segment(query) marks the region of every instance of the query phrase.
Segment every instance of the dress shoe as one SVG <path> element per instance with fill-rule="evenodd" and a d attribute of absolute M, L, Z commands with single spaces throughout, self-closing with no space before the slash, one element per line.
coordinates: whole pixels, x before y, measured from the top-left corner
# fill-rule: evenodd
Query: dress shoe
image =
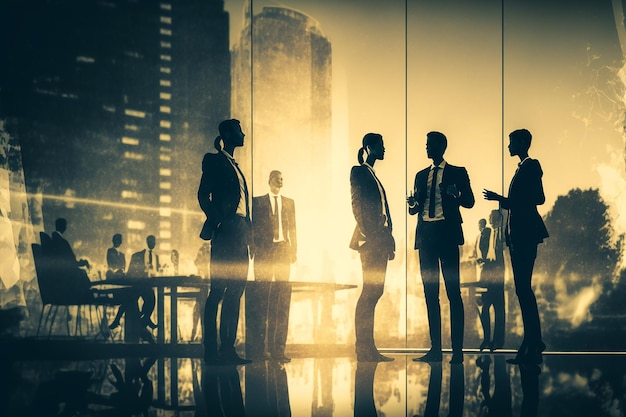
<path fill-rule="evenodd" d="M 453 365 L 459 364 L 462 364 L 464 360 L 463 353 L 461 352 L 454 352 L 450 361 L 448 362 Z"/>
<path fill-rule="evenodd" d="M 418 358 L 414 358 L 413 361 L 416 362 L 424 362 L 437 363 L 442 361 L 442 355 L 441 351 L 430 350 L 423 356 Z"/>
<path fill-rule="evenodd" d="M 534 364 L 538 365 L 543 363 L 543 358 L 542 353 L 545 351 L 546 347 L 545 343 L 540 342 L 533 348 L 521 347 L 514 358 L 507 359 L 507 363 L 516 365 L 527 364 Z"/>

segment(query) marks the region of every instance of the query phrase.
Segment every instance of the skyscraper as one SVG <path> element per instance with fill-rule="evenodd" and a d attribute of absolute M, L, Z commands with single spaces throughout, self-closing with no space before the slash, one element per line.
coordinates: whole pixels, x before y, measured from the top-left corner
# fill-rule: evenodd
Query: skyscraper
<path fill-rule="evenodd" d="M 196 250 L 192 243 L 202 222 L 196 201 L 200 162 L 206 147 L 203 135 L 207 129 L 212 133 L 221 119 L 228 117 L 230 98 L 229 84 L 228 15 L 224 10 L 223 0 L 50 0 L 10 0 L 2 3 L 0 12 L 7 21 L 2 30 L 2 49 L 7 60 L 0 73 L 1 117 L 7 119 L 7 130 L 21 143 L 27 190 L 30 194 L 41 193 L 45 228 L 50 229 L 56 217 L 68 217 L 73 240 L 82 253 L 100 262 L 112 233 L 124 233 L 127 247 L 136 248 L 144 244 L 146 234 L 156 234 L 161 250 L 174 248 Z"/>
<path fill-rule="evenodd" d="M 246 22 L 237 46 L 232 51 L 232 115 L 239 118 L 249 138 L 239 157 L 253 180 L 254 194 L 265 193 L 269 171 L 276 169 L 282 171 L 286 188 L 297 203 L 299 241 L 304 243 L 301 252 L 311 254 L 308 244 L 319 250 L 324 217 L 332 214 L 332 204 L 320 205 L 320 195 L 328 195 L 328 187 L 331 180 L 331 160 L 328 156 L 331 138 L 331 45 L 317 21 L 301 12 L 283 7 L 264 7 L 258 15 L 245 12 Z"/>

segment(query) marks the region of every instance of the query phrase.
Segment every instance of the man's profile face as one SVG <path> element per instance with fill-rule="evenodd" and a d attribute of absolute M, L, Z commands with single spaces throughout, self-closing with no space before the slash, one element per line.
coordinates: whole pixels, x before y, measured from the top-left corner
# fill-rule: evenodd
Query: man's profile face
<path fill-rule="evenodd" d="M 269 184 L 270 186 L 278 188 L 282 188 L 283 184 L 283 178 L 282 173 L 278 172 L 276 172 L 271 175 L 270 174 Z"/>
<path fill-rule="evenodd" d="M 426 147 L 427 157 L 430 159 L 435 159 L 440 158 L 443 156 L 445 149 L 442 141 L 431 137 L 427 137 Z"/>

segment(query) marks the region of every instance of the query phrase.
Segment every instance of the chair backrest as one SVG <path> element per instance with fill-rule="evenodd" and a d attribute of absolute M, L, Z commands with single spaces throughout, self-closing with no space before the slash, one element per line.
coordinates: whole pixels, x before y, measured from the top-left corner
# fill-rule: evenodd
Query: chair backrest
<path fill-rule="evenodd" d="M 40 244 L 31 244 L 41 299 L 44 305 L 50 304 L 55 305 L 75 305 L 86 304 L 90 302 L 88 282 L 87 284 L 77 279 L 80 271 L 76 267 L 76 271 L 63 268 L 59 268 L 53 257 L 46 253 Z"/>
<path fill-rule="evenodd" d="M 48 257 L 44 255 L 44 251 L 41 245 L 35 243 L 31 245 L 35 267 L 36 274 L 41 298 L 44 305 L 51 304 L 56 304 L 56 301 L 59 297 L 58 292 L 53 284 L 50 274 L 50 265 L 51 263 Z"/>
<path fill-rule="evenodd" d="M 48 234 L 44 232 L 40 232 L 40 235 L 41 249 L 45 254 L 49 254 L 48 252 L 52 244 L 52 238 Z"/>

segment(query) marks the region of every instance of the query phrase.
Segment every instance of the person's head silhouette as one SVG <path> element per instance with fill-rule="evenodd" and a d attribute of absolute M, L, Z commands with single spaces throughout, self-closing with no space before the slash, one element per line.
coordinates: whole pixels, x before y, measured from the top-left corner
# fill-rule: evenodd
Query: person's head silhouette
<path fill-rule="evenodd" d="M 149 235 L 146 240 L 147 245 L 150 250 L 154 249 L 156 243 L 156 239 L 154 235 Z"/>
<path fill-rule="evenodd" d="M 66 231 L 67 227 L 67 220 L 63 218 L 57 218 L 55 222 L 55 230 L 62 234 Z"/>
<path fill-rule="evenodd" d="M 214 145 L 218 151 L 222 149 L 221 143 L 223 143 L 223 149 L 232 155 L 232 153 L 236 147 L 244 146 L 244 139 L 245 135 L 242 130 L 239 120 L 232 119 L 221 121 L 218 127 L 219 132 L 219 136 L 215 138 Z"/>
<path fill-rule="evenodd" d="M 122 243 L 122 235 L 118 233 L 113 235 L 112 240 L 113 247 L 118 248 Z"/>
<path fill-rule="evenodd" d="M 520 129 L 512 131 L 509 135 L 509 143 L 508 148 L 511 156 L 519 156 L 522 160 L 528 156 L 528 151 L 531 145 L 532 141 L 532 134 L 526 129 Z"/>
<path fill-rule="evenodd" d="M 367 133 L 362 140 L 362 146 L 359 150 L 357 156 L 359 163 L 367 162 L 368 165 L 373 166 L 376 160 L 384 160 L 385 149 L 382 135 L 377 133 Z M 363 156 L 364 152 L 367 156 L 365 160 L 364 160 Z"/>
<path fill-rule="evenodd" d="M 447 147 L 447 138 L 442 132 L 432 131 L 427 134 L 426 150 L 428 158 L 433 160 L 433 163 L 437 165 L 443 160 L 443 156 Z"/>

